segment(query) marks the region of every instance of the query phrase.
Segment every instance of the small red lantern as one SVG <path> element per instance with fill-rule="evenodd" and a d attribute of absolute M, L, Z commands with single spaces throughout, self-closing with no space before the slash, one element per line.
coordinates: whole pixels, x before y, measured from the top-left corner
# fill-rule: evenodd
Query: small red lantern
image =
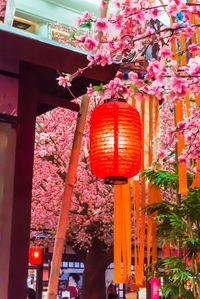
<path fill-rule="evenodd" d="M 91 116 L 90 127 L 90 163 L 92 172 L 99 178 L 105 179 L 105 183 L 114 184 L 121 184 L 126 183 L 128 178 L 135 176 L 140 171 L 141 163 L 141 151 L 142 147 L 141 142 L 141 125 L 140 116 L 137 110 L 128 104 L 127 104 L 125 100 L 116 101 L 108 100 L 103 104 L 98 106 L 93 112 Z"/>
<path fill-rule="evenodd" d="M 37 265 L 41 264 L 42 258 L 42 249 L 40 247 L 36 246 L 32 247 L 31 247 L 29 251 L 29 263 L 33 265 Z"/>

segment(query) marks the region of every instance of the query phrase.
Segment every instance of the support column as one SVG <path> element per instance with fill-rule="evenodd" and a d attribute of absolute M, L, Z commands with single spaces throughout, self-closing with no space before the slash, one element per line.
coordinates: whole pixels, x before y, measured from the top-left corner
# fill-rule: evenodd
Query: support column
<path fill-rule="evenodd" d="M 42 299 L 43 282 L 43 261 L 44 259 L 42 255 L 42 261 L 40 265 L 38 265 L 37 270 L 36 285 L 36 299 Z"/>
<path fill-rule="evenodd" d="M 11 236 L 11 223 L 12 215 L 13 193 L 14 176 L 15 158 L 16 132 L 10 123 L 6 123 L 0 122 L 0 298 L 4 298 L 7 299 L 8 288 L 9 274 L 9 252 Z"/>
<path fill-rule="evenodd" d="M 16 130 L 16 149 L 15 164 L 14 185 L 13 202 L 12 213 L 11 236 L 10 257 L 9 272 L 8 299 L 25 299 L 27 292 L 28 253 L 29 251 L 30 226 L 31 208 L 31 201 L 32 179 L 33 167 L 34 145 L 35 133 L 36 103 L 34 93 L 35 88 L 34 83 L 36 79 L 31 72 L 28 63 L 22 62 L 20 64 L 19 90 L 18 103 L 18 122 Z"/>

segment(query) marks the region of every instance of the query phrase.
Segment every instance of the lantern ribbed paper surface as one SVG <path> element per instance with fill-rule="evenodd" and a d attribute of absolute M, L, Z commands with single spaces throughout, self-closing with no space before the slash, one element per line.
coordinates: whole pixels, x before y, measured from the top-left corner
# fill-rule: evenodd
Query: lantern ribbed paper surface
<path fill-rule="evenodd" d="M 33 265 L 39 265 L 41 263 L 42 259 L 42 249 L 40 247 L 36 246 L 32 247 L 29 250 L 29 263 Z"/>
<path fill-rule="evenodd" d="M 98 106 L 92 113 L 90 127 L 90 163 L 92 172 L 98 177 L 103 179 L 116 177 L 123 178 L 130 178 L 137 174 L 140 170 L 141 164 L 141 123 L 139 114 L 137 110 L 125 102 L 115 101 L 110 102 Z"/>

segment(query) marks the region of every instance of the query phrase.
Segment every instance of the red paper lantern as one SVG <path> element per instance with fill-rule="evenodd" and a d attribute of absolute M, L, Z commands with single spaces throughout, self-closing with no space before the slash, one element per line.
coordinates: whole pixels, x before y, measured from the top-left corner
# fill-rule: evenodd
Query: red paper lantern
<path fill-rule="evenodd" d="M 42 258 L 42 249 L 40 247 L 36 246 L 32 247 L 31 247 L 29 251 L 29 263 L 33 265 L 37 265 L 41 264 Z"/>
<path fill-rule="evenodd" d="M 141 163 L 141 151 L 142 147 L 141 142 L 141 125 L 140 116 L 137 110 L 124 101 L 107 101 L 107 102 L 97 107 L 92 113 L 90 125 L 90 163 L 92 172 L 98 177 L 104 179 L 106 183 L 117 184 L 127 183 L 127 178 L 135 176 L 140 171 Z"/>

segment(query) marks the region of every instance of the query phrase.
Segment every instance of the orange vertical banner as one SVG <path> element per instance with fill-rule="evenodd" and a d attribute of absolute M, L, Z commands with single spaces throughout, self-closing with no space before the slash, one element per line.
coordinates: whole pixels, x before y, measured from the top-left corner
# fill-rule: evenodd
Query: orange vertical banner
<path fill-rule="evenodd" d="M 114 283 L 127 283 L 128 279 L 131 274 L 131 201 L 130 186 L 129 182 L 124 185 L 115 185 L 114 188 Z M 123 272 L 121 266 L 123 261 Z"/>
<path fill-rule="evenodd" d="M 153 143 L 153 96 L 149 96 L 149 166 L 151 166 L 153 159 L 153 149 L 152 151 Z"/>
<path fill-rule="evenodd" d="M 196 187 L 200 187 L 200 159 L 198 159 L 197 162 L 197 172 L 194 179 L 192 184 L 191 187 L 192 188 Z M 196 27 L 196 31 L 197 43 L 200 44 L 200 28 L 198 27 Z M 200 106 L 200 94 L 198 94 L 196 95 L 195 96 L 196 107 Z M 195 18 L 194 19 L 194 23 L 197 25 L 199 25 L 199 19 Z M 199 57 L 200 55 L 200 50 L 199 52 Z M 190 1 L 194 2 L 191 0 L 190 0 Z"/>
<path fill-rule="evenodd" d="M 199 94 L 195 96 L 195 100 L 197 108 L 199 105 L 200 107 L 200 94 Z"/>
<path fill-rule="evenodd" d="M 200 188 L 200 159 L 198 159 L 197 164 L 197 168 L 198 170 L 196 174 L 192 184 L 191 187 L 191 188 L 198 187 Z"/>
<path fill-rule="evenodd" d="M 122 219 L 122 200 L 121 187 L 116 185 L 115 187 L 114 185 L 114 282 L 119 283 L 121 282 L 121 265 L 122 257 L 121 253 L 122 249 L 121 247 L 122 241 L 122 225 L 121 227 Z"/>
<path fill-rule="evenodd" d="M 154 113 L 155 117 L 155 121 L 154 134 L 154 138 L 156 138 L 157 131 L 158 125 L 159 111 L 159 103 L 158 99 L 155 98 L 154 100 L 155 102 L 155 106 L 154 104 L 155 109 Z"/>
<path fill-rule="evenodd" d="M 139 285 L 142 285 L 143 283 L 144 264 L 144 257 L 145 239 L 145 214 L 144 210 L 146 203 L 146 188 L 144 179 L 142 177 L 141 186 L 141 217 L 140 228 L 141 226 L 140 233 L 140 240 L 139 247 L 140 245 L 139 256 L 138 274 L 138 278 L 137 280 Z"/>
<path fill-rule="evenodd" d="M 186 165 L 182 163 L 179 163 L 178 165 L 179 183 L 179 193 L 185 195 L 187 195 L 187 190 L 188 192 L 187 185 L 187 172 Z M 180 99 L 176 104 L 175 107 L 176 121 L 179 122 L 183 120 L 183 103 Z M 185 145 L 184 136 L 177 135 L 177 149 L 178 155 L 179 157 L 182 153 L 182 151 L 185 147 Z"/>
<path fill-rule="evenodd" d="M 138 254 L 139 239 L 136 222 L 138 221 L 137 218 L 139 217 L 137 209 L 138 209 L 138 203 L 140 200 L 140 184 L 139 180 L 135 180 L 133 183 L 133 191 L 134 215 L 134 251 L 135 269 L 135 281 L 137 285 L 138 283 L 138 278 L 139 280 L 138 273 L 139 275 L 138 270 L 139 264 L 138 260 L 139 252 Z"/>
<path fill-rule="evenodd" d="M 157 227 L 157 222 L 155 221 L 153 221 L 152 236 L 152 263 L 156 262 L 157 260 L 157 233 L 156 235 Z M 161 192 L 159 188 L 153 187 L 152 190 L 153 202 L 156 203 L 160 203 L 162 200 Z M 156 216 L 156 212 L 153 216 L 154 217 Z"/>
<path fill-rule="evenodd" d="M 187 90 L 185 98 L 186 106 L 187 116 L 190 117 L 191 116 L 190 107 L 191 109 L 190 100 L 190 96 L 188 91 Z"/>
<path fill-rule="evenodd" d="M 151 255 L 151 251 L 152 235 L 153 218 L 152 214 L 151 213 L 148 217 L 148 222 L 147 239 L 147 266 L 149 266 L 151 262 L 151 258 L 150 260 Z M 150 182 L 148 185 L 148 203 L 149 205 L 153 203 L 152 189 L 152 185 Z"/>
<path fill-rule="evenodd" d="M 181 34 L 180 43 L 181 51 L 183 52 L 181 56 L 181 63 L 183 66 L 187 64 L 187 57 L 186 52 L 187 50 L 186 46 L 186 42 L 185 35 L 183 34 Z M 187 116 L 190 117 L 190 96 L 188 91 L 187 90 L 185 98 L 186 104 Z"/>
<path fill-rule="evenodd" d="M 186 35 L 182 34 L 180 36 L 180 45 L 182 54 L 181 57 L 181 63 L 182 65 L 186 65 L 187 63 L 186 48 L 186 43 L 185 36 Z"/>
<path fill-rule="evenodd" d="M 191 37 L 191 43 L 193 44 L 194 43 L 195 45 L 196 41 L 196 38 L 194 33 Z M 191 16 L 191 25 L 194 25 L 195 23 L 195 16 L 193 13 Z M 193 3 L 193 0 L 189 0 L 189 3 Z M 192 54 L 191 57 L 195 57 L 195 54 Z"/>
<path fill-rule="evenodd" d="M 131 198 L 130 185 L 130 181 L 128 181 L 128 183 L 124 185 L 121 186 L 122 190 L 122 194 L 124 211 L 124 233 L 126 237 L 126 261 L 126 266 L 127 270 L 126 271 L 126 276 L 125 278 L 127 281 L 131 274 L 131 261 L 132 257 L 131 242 Z"/>
<path fill-rule="evenodd" d="M 195 17 L 195 24 L 199 27 L 196 27 L 196 34 L 197 44 L 200 44 L 200 33 L 199 22 L 199 18 Z M 196 106 L 200 106 L 200 94 L 198 94 L 195 96 Z M 199 57 L 200 55 L 200 49 L 199 51 Z"/>
<path fill-rule="evenodd" d="M 143 283 L 144 267 L 144 257 L 145 239 L 145 227 L 146 229 L 145 220 L 145 214 L 144 209 L 146 205 L 146 188 L 145 181 L 142 177 L 141 179 L 141 209 L 140 228 L 139 253 L 139 257 L 138 274 L 137 281 L 139 285 L 142 285 Z M 145 103 L 144 99 L 141 103 L 141 114 L 142 134 L 142 146 L 143 144 L 142 153 L 142 169 L 144 169 L 144 140 L 145 120 Z"/>
<path fill-rule="evenodd" d="M 149 98 L 149 150 L 148 154 L 149 158 L 149 166 L 151 166 L 153 159 L 153 117 L 153 98 L 151 95 Z M 147 264 L 149 267 L 150 263 L 151 250 L 152 242 L 152 238 L 153 220 L 153 216 L 149 214 L 148 219 L 147 240 Z M 148 204 L 152 204 L 153 203 L 152 188 L 151 189 L 152 185 L 150 182 L 148 185 Z"/>
<path fill-rule="evenodd" d="M 133 96 L 132 98 L 132 104 L 133 108 L 136 108 L 136 100 Z"/>
<path fill-rule="evenodd" d="M 165 255 L 166 257 L 170 257 L 170 242 L 167 242 L 165 246 Z"/>

